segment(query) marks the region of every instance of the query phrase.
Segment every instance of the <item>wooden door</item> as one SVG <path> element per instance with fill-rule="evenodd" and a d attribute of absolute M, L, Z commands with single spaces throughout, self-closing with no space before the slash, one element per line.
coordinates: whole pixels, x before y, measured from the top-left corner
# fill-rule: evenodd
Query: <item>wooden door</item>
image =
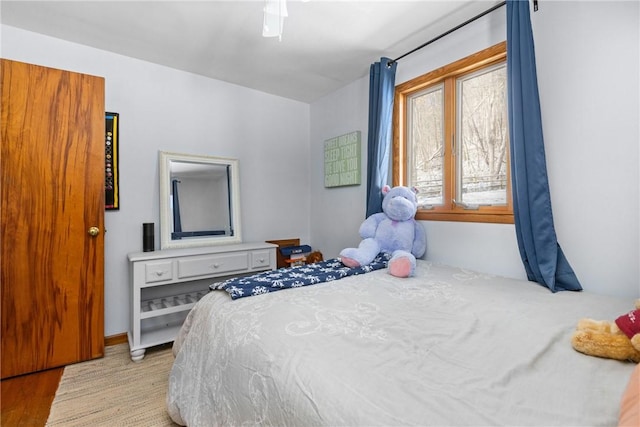
<path fill-rule="evenodd" d="M 1 63 L 0 230 L 1 346 L 1 374 L 4 378 L 103 356 L 104 348 L 104 142 L 105 119 L 103 78 L 37 66 L 3 59 Z M 95 237 L 89 234 L 91 226 L 100 230 Z"/>

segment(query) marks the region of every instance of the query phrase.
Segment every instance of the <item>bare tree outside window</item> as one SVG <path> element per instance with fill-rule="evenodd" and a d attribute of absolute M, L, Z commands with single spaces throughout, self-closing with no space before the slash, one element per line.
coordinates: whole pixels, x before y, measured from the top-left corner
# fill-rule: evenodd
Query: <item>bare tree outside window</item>
<path fill-rule="evenodd" d="M 456 153 L 458 157 L 459 175 L 457 197 L 467 204 L 503 205 L 507 203 L 506 197 L 507 183 L 507 137 L 508 133 L 506 99 L 506 65 L 502 65 L 458 79 L 458 131 L 459 148 Z"/>
<path fill-rule="evenodd" d="M 443 123 L 444 119 L 443 90 L 442 84 L 420 93 L 411 98 L 411 139 L 412 143 L 410 151 L 412 157 L 410 170 L 412 183 L 418 190 L 418 201 L 421 206 L 442 204 L 443 200 L 444 146 Z"/>

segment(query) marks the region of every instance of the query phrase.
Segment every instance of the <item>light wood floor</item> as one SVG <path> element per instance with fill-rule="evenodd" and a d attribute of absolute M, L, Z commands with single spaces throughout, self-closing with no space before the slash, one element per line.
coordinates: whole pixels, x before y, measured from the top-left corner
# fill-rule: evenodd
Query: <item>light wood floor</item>
<path fill-rule="evenodd" d="M 0 382 L 0 427 L 44 427 L 48 418 L 51 406 L 65 367 L 62 367 L 6 379 Z M 105 338 L 105 346 L 127 343 L 127 334 L 120 334 Z"/>

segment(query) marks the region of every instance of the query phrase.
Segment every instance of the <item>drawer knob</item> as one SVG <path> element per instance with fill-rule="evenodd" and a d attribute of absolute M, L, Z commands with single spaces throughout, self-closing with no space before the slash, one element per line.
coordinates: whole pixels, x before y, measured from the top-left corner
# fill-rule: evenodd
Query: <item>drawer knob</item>
<path fill-rule="evenodd" d="M 215 263 L 211 265 L 210 268 L 216 270 L 214 269 L 218 269 L 220 265 L 217 263 Z"/>
<path fill-rule="evenodd" d="M 261 258 L 257 261 L 260 263 L 264 263 L 265 261 L 265 259 L 263 258 Z"/>
<path fill-rule="evenodd" d="M 167 271 L 161 271 L 159 270 L 155 272 L 156 276 L 160 277 L 169 272 Z"/>

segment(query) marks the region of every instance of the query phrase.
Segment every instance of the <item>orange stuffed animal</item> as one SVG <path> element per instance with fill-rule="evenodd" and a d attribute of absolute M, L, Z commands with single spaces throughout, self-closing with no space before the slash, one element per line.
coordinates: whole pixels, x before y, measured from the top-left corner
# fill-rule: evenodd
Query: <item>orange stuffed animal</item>
<path fill-rule="evenodd" d="M 318 262 L 323 261 L 323 255 L 320 251 L 315 251 L 306 256 L 306 263 L 309 264 Z"/>
<path fill-rule="evenodd" d="M 640 300 L 636 300 L 636 309 L 619 317 L 614 322 L 606 321 L 599 321 L 586 318 L 580 320 L 572 337 L 572 345 L 575 350 L 588 355 L 625 361 L 640 362 Z"/>

